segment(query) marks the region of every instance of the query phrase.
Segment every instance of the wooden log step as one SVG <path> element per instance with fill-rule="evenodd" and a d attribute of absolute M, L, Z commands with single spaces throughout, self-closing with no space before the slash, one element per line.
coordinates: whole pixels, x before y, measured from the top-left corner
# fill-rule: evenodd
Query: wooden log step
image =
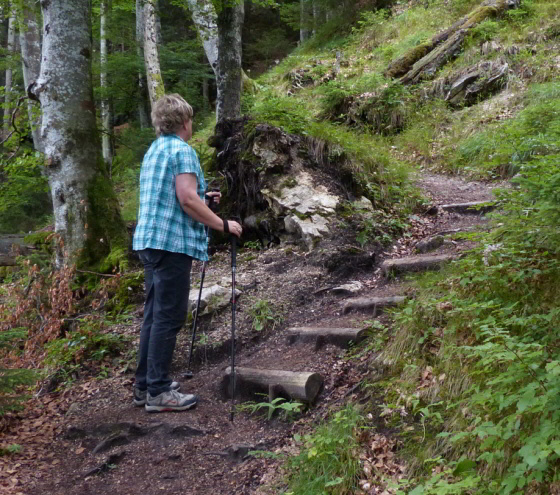
<path fill-rule="evenodd" d="M 293 400 L 299 400 L 308 403 L 313 403 L 321 390 L 324 381 L 322 376 L 318 373 L 306 372 L 297 372 L 278 370 L 269 370 L 240 367 L 235 367 L 236 385 L 236 392 L 253 394 L 258 393 L 268 393 L 270 401 L 277 397 L 283 397 Z M 222 388 L 226 395 L 231 396 L 231 366 L 225 370 L 222 383 Z"/>
<path fill-rule="evenodd" d="M 405 302 L 407 298 L 404 296 L 391 296 L 387 297 L 373 297 L 365 298 L 367 297 L 348 299 L 342 310 L 343 314 L 346 314 L 352 311 L 372 311 L 374 316 L 376 316 L 383 311 L 384 308 L 396 306 Z"/>
<path fill-rule="evenodd" d="M 16 257 L 8 254 L 0 254 L 0 266 L 16 266 Z"/>
<path fill-rule="evenodd" d="M 445 263 L 451 261 L 457 257 L 455 255 L 443 254 L 442 255 L 430 256 L 416 256 L 399 259 L 386 260 L 382 263 L 381 267 L 384 274 L 387 278 L 392 273 L 396 274 L 408 272 L 414 272 L 430 270 L 437 270 Z"/>
<path fill-rule="evenodd" d="M 288 329 L 288 340 L 291 344 L 297 341 L 306 342 L 315 342 L 316 350 L 326 343 L 337 345 L 341 347 L 347 347 L 350 342 L 357 342 L 361 340 L 365 337 L 367 328 L 340 328 L 318 327 L 294 327 Z"/>
<path fill-rule="evenodd" d="M 459 203 L 454 204 L 440 205 L 439 208 L 446 212 L 450 212 L 464 214 L 483 214 L 493 210 L 496 206 L 496 203 L 492 202 L 486 202 L 481 201 L 477 202 Z"/>

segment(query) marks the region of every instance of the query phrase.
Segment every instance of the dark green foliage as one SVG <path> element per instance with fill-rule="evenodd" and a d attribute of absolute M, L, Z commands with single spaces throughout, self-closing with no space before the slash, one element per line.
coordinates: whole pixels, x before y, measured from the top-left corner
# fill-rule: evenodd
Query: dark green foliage
<path fill-rule="evenodd" d="M 102 327 L 100 323 L 95 321 L 79 320 L 77 329 L 66 333 L 64 337 L 52 341 L 46 344 L 47 356 L 45 360 L 47 368 L 60 374 L 66 379 L 70 379 L 74 373 L 84 366 L 98 366 L 104 359 L 118 355 L 126 348 L 127 338 L 119 334 L 110 332 Z"/>
<path fill-rule="evenodd" d="M 34 154 L 26 153 L 15 158 L 8 162 L 0 160 L 0 233 L 11 233 L 28 232 L 44 225 L 49 222 L 52 210 L 52 205 L 48 188 L 47 180 L 41 173 L 42 159 Z"/>
<path fill-rule="evenodd" d="M 26 369 L 10 369 L 0 368 L 0 416 L 10 411 L 17 410 L 20 408 L 20 403 L 25 397 L 15 392 L 19 387 L 32 384 L 36 380 L 36 375 L 34 371 Z M 25 341 L 27 334 L 27 330 L 23 328 L 13 328 L 15 329 L 0 331 L 0 349 L 22 347 Z"/>

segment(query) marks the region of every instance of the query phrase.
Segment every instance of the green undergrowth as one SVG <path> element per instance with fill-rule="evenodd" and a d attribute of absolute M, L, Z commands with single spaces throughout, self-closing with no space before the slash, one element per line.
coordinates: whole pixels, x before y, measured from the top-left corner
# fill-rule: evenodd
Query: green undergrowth
<path fill-rule="evenodd" d="M 34 370 L 26 369 L 12 369 L 0 367 L 0 417 L 4 414 L 10 411 L 15 411 L 21 409 L 21 402 L 27 398 L 26 394 L 22 393 L 22 389 L 35 383 L 37 375 Z M 27 336 L 27 330 L 24 328 L 15 328 L 10 330 L 0 332 L 0 349 L 13 348 L 19 347 L 23 345 Z"/>
<path fill-rule="evenodd" d="M 66 384 L 72 382 L 82 372 L 87 368 L 91 370 L 102 371 L 104 365 L 108 364 L 112 358 L 123 355 L 128 348 L 129 338 L 118 333 L 110 331 L 97 321 L 83 319 L 77 322 L 76 329 L 65 333 L 64 337 L 53 340 L 46 345 L 45 373 L 55 373 L 61 382 Z"/>
<path fill-rule="evenodd" d="M 422 426 L 410 435 L 403 429 L 404 447 L 400 454 L 409 460 L 409 480 L 400 493 L 440 495 L 445 493 L 510 494 L 535 493 L 552 493 L 559 483 L 557 471 L 560 459 L 560 351 L 558 333 L 560 322 L 560 248 L 560 195 L 559 152 L 546 155 L 531 153 L 525 160 L 515 188 L 499 192 L 505 212 L 496 216 L 495 229 L 491 233 L 471 235 L 479 244 L 467 257 L 454 263 L 443 273 L 426 275 L 418 280 L 417 298 L 393 313 L 394 336 L 379 360 L 389 366 L 386 395 L 394 394 Z M 533 89 L 533 99 L 541 90 L 549 94 L 548 88 Z"/>
<path fill-rule="evenodd" d="M 525 167 L 535 157 L 552 154 L 560 152 L 560 79 L 552 82 L 531 86 L 523 99 L 525 107 L 512 119 L 503 123 L 489 126 L 460 143 L 456 151 L 455 166 L 472 173 L 488 177 L 510 177 L 518 173 L 523 173 Z"/>
<path fill-rule="evenodd" d="M 331 418 L 312 433 L 303 436 L 295 435 L 295 439 L 301 449 L 300 454 L 287 460 L 290 471 L 287 483 L 288 487 L 283 493 L 287 495 L 309 495 L 354 493 L 361 471 L 360 461 L 357 454 L 358 450 L 357 432 L 361 423 L 360 414 L 356 408 L 349 406 L 333 414 Z"/>

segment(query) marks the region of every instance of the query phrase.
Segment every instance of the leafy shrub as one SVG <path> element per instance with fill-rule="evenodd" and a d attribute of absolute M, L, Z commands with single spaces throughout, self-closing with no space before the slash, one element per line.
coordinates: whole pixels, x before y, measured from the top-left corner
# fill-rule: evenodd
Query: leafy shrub
<path fill-rule="evenodd" d="M 36 374 L 33 370 L 25 369 L 10 369 L 0 368 L 0 416 L 7 412 L 20 409 L 20 403 L 25 397 L 18 393 L 17 390 L 20 386 L 33 384 L 36 378 Z M 27 330 L 23 328 L 13 328 L 15 329 L 5 330 L 0 332 L 0 349 L 16 349 L 23 346 L 27 334 Z"/>
<path fill-rule="evenodd" d="M 253 414 L 262 411 L 266 411 L 268 420 L 270 421 L 275 413 L 279 413 L 282 420 L 286 420 L 291 419 L 303 411 L 304 405 L 299 402 L 288 401 L 282 397 L 278 397 L 269 402 L 262 402 L 258 403 L 252 402 L 247 402 L 238 406 L 241 411 L 247 411 Z"/>
<path fill-rule="evenodd" d="M 10 233 L 27 232 L 47 224 L 51 219 L 52 207 L 47 180 L 41 172 L 41 159 L 36 154 L 25 154 L 6 162 L 0 159 L 0 233 Z"/>
<path fill-rule="evenodd" d="M 434 370 L 434 375 L 443 373 L 446 377 L 432 400 L 426 394 L 423 399 L 429 405 L 444 399 L 443 423 L 428 425 L 434 438 L 423 449 L 432 459 L 439 459 L 438 470 L 433 473 L 427 464 L 416 468 L 426 478 L 410 493 L 423 494 L 465 493 L 467 488 L 473 493 L 522 494 L 529 486 L 538 487 L 541 493 L 551 493 L 550 485 L 557 480 L 556 470 L 560 455 L 560 353 L 557 328 L 560 324 L 560 302 L 558 288 L 560 277 L 560 180 L 558 142 L 558 111 L 542 99 L 557 95 L 558 86 L 542 85 L 531 90 L 532 103 L 504 128 L 509 138 L 505 143 L 496 142 L 498 152 L 511 159 L 514 149 L 519 159 L 521 174 L 515 180 L 518 187 L 499 192 L 504 214 L 497 216 L 498 225 L 494 232 L 478 236 L 479 246 L 467 257 L 457 262 L 444 275 L 428 275 L 429 286 L 418 299 L 395 311 L 395 321 L 398 332 L 387 353 L 409 382 L 412 370 L 423 370 L 428 363 Z M 469 469 L 456 473 L 463 460 L 469 463 Z"/>
<path fill-rule="evenodd" d="M 100 362 L 108 357 L 120 354 L 124 350 L 126 343 L 126 338 L 119 334 L 103 331 L 99 323 L 82 319 L 77 330 L 68 332 L 64 337 L 52 341 L 46 344 L 47 357 L 45 363 L 49 369 L 61 372 L 64 377 L 68 378 L 84 364 L 91 361 Z"/>
<path fill-rule="evenodd" d="M 263 299 L 262 299 L 255 302 L 251 308 L 250 313 L 252 320 L 252 327 L 255 331 L 272 330 L 281 320 L 281 318 L 274 309 L 271 302 Z"/>
<path fill-rule="evenodd" d="M 310 495 L 324 494 L 353 493 L 361 470 L 360 462 L 356 453 L 358 445 L 356 434 L 356 429 L 359 425 L 359 414 L 357 410 L 349 406 L 344 409 L 335 413 L 329 422 L 321 426 L 312 434 L 303 436 L 295 435 L 294 439 L 302 444 L 301 453 L 288 461 L 289 471 L 288 479 L 289 487 L 285 494 Z"/>

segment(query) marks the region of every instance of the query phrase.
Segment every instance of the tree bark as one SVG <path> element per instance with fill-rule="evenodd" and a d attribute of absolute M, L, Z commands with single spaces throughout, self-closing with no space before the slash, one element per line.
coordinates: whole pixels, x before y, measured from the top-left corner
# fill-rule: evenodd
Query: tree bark
<path fill-rule="evenodd" d="M 143 47 L 144 45 L 144 0 L 136 0 L 136 48 L 138 60 L 144 61 Z M 143 129 L 149 127 L 150 123 L 146 110 L 146 85 L 145 70 L 141 70 L 138 74 L 139 102 L 138 103 L 138 115 L 140 126 Z"/>
<path fill-rule="evenodd" d="M 157 42 L 157 21 L 155 4 L 156 0 L 145 0 L 144 7 L 144 57 L 147 79 L 147 83 L 150 101 L 152 107 L 159 98 L 164 95 L 165 91 L 160 66 Z"/>
<path fill-rule="evenodd" d="M 240 367 L 236 367 L 235 372 L 236 390 L 245 391 L 251 393 L 263 391 L 268 393 L 271 400 L 279 396 L 287 396 L 291 399 L 299 400 L 313 404 L 323 385 L 323 379 L 321 375 L 317 373 L 303 372 L 295 372 L 279 370 L 264 370 Z M 231 369 L 229 366 L 225 371 L 222 383 L 222 389 L 231 396 Z"/>
<path fill-rule="evenodd" d="M 14 4 L 10 2 L 10 11 L 8 25 L 7 50 L 8 57 L 8 65 L 5 72 L 5 96 L 4 119 L 4 127 L 8 133 L 11 125 L 11 111 L 12 91 L 13 80 L 12 61 L 15 50 L 16 13 Z"/>
<path fill-rule="evenodd" d="M 40 78 L 30 87 L 30 93 L 40 100 L 43 113 L 41 133 L 46 156 L 45 169 L 52 195 L 55 225 L 55 231 L 59 238 L 56 262 L 58 267 L 71 263 L 90 264 L 106 255 L 110 250 L 113 258 L 126 253 L 127 241 L 126 234 L 112 186 L 103 170 L 98 152 L 99 145 L 96 124 L 96 116 L 93 95 L 91 68 L 92 43 L 91 28 L 91 2 L 84 0 L 51 0 L 42 2 L 43 22 L 43 46 Z"/>
<path fill-rule="evenodd" d="M 321 327 L 294 327 L 287 330 L 289 343 L 293 343 L 297 341 L 306 342 L 315 342 L 317 350 L 322 345 L 328 343 L 342 347 L 346 347 L 350 342 L 357 343 L 366 337 L 367 328 L 349 328 L 339 327 L 335 328 Z"/>
<path fill-rule="evenodd" d="M 242 75 L 242 28 L 244 17 L 244 1 L 240 0 L 236 5 L 223 5 L 217 17 L 218 35 L 218 75 L 217 80 L 218 94 L 216 108 L 216 122 L 226 119 L 239 117 L 241 113 Z"/>
<path fill-rule="evenodd" d="M 37 21 L 38 13 L 26 3 L 23 8 L 23 14 L 20 20 L 19 31 L 20 42 L 24 83 L 26 90 L 39 78 L 41 63 L 41 38 L 38 20 Z M 41 114 L 40 109 L 36 106 L 30 97 L 27 101 L 28 113 L 34 146 L 37 151 L 43 151 L 43 147 L 40 134 L 41 122 Z"/>
<path fill-rule="evenodd" d="M 110 0 L 101 0 L 100 7 L 100 63 L 101 67 L 100 74 L 100 85 L 102 94 L 101 107 L 102 133 L 102 153 L 103 159 L 110 176 L 111 176 L 112 160 L 112 154 L 110 137 L 111 127 L 111 118 L 110 105 L 107 96 L 108 85 L 107 76 L 107 63 L 108 59 L 107 38 L 106 26 L 107 20 L 107 15 L 110 7 L 108 4 Z"/>
<path fill-rule="evenodd" d="M 466 16 L 455 22 L 452 26 L 435 36 L 429 41 L 413 48 L 397 59 L 391 62 L 385 72 L 385 76 L 393 78 L 400 77 L 403 84 L 416 83 L 433 75 L 443 65 L 458 55 L 461 50 L 468 30 L 474 27 L 487 18 L 497 16 L 509 9 L 519 7 L 520 0 L 485 0 L 482 4 Z"/>
<path fill-rule="evenodd" d="M 217 15 L 215 9 L 210 0 L 187 0 L 188 5 L 192 15 L 192 19 L 197 28 L 197 30 L 202 41 L 204 50 L 209 63 L 216 77 L 218 76 L 218 38 Z"/>

